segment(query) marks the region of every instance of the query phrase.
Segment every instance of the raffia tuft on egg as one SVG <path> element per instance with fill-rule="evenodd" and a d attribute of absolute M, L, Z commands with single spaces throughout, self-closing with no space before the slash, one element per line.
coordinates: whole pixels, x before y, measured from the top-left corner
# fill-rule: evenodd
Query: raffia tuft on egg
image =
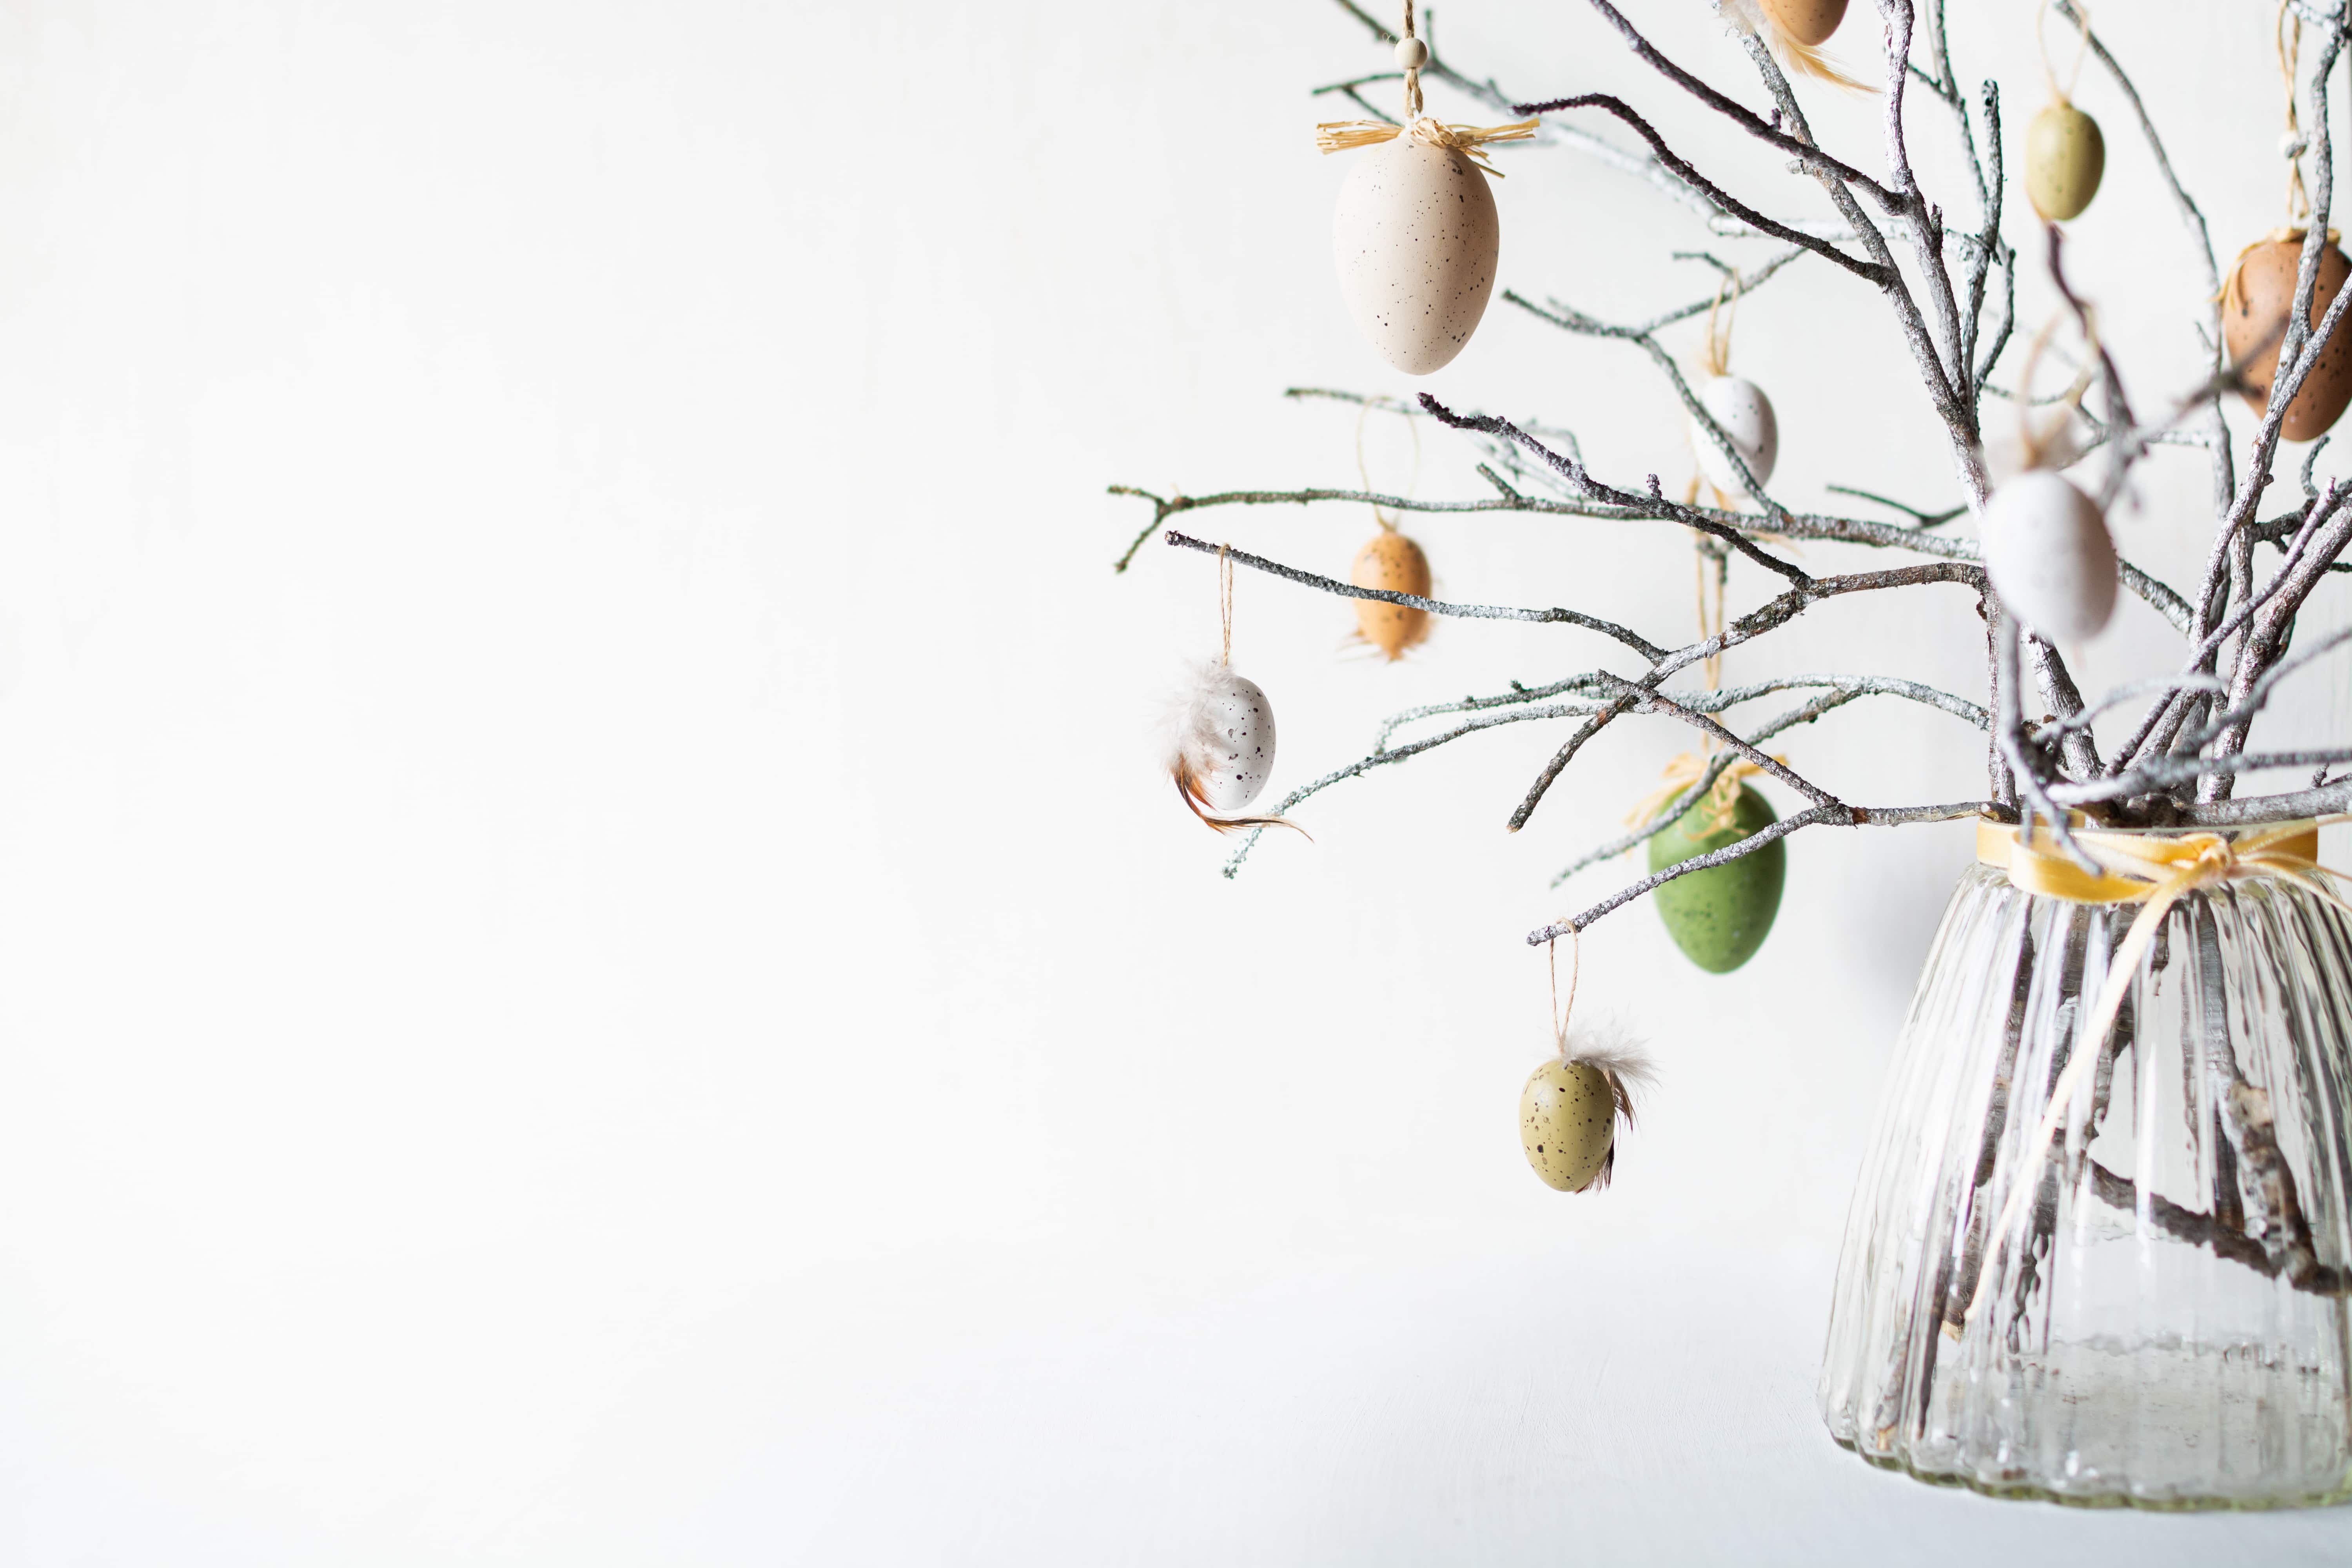
<path fill-rule="evenodd" d="M 2117 597 L 2120 566 L 2102 513 L 2094 500 L 2060 474 L 2039 468 L 2017 476 L 1997 490 L 1987 506 L 1982 523 L 1984 561 L 1992 586 L 2008 610 L 2042 637 L 2074 644 L 2095 636 L 2107 625 Z"/>
<path fill-rule="evenodd" d="M 1271 705 L 1261 688 L 1218 660 L 1206 660 L 1196 669 L 1173 708 L 1169 771 L 1185 805 L 1211 826 L 1222 832 L 1236 827 L 1281 824 L 1281 818 L 1238 816 L 1264 792 L 1276 755 L 1276 729 Z"/>
<path fill-rule="evenodd" d="M 1571 1031 L 1563 1054 L 1541 1063 L 1527 1080 L 1520 1096 L 1519 1119 L 1523 1152 L 1537 1176 L 1556 1191 L 1579 1192 L 1606 1188 L 1613 1173 L 1615 1138 L 1621 1122 L 1630 1127 L 1634 1118 L 1634 1092 L 1648 1086 L 1653 1069 L 1639 1047 L 1618 1027 L 1607 1025 Z"/>

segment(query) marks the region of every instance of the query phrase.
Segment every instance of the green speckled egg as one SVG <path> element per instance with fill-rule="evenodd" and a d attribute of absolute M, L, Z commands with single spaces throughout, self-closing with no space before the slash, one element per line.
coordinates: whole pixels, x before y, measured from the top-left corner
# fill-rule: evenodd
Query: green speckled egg
<path fill-rule="evenodd" d="M 2065 221 L 2077 216 L 2088 206 L 2100 184 L 2104 168 L 2104 142 L 2095 120 L 2063 100 L 2044 106 L 2028 125 L 2025 148 L 2024 182 L 2029 197 L 2037 213 L 2046 221 Z"/>
<path fill-rule="evenodd" d="M 1667 931 L 1685 955 L 1705 971 L 1719 973 L 1737 970 L 1755 954 L 1767 937 L 1780 901 L 1786 873 L 1786 840 L 1776 840 L 1738 860 L 1691 874 L 1663 885 L 1653 895 Z M 1687 858 L 1725 847 L 1777 821 L 1776 814 L 1759 792 L 1742 784 L 1729 827 L 1708 833 L 1708 813 L 1706 800 L 1649 840 L 1648 865 L 1654 873 Z"/>
<path fill-rule="evenodd" d="M 1575 1192 L 1591 1185 L 1606 1163 L 1612 1145 L 1616 1113 L 1614 1097 L 1607 1077 L 1597 1067 L 1554 1058 L 1540 1065 L 1526 1082 L 1520 1100 L 1521 1134 L 1527 1159 L 1538 1176 L 1555 1190 Z"/>

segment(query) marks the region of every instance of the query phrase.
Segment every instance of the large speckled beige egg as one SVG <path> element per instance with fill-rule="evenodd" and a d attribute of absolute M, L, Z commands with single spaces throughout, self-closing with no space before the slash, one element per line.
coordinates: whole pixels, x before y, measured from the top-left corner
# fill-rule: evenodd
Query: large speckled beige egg
<path fill-rule="evenodd" d="M 1591 1185 L 1605 1165 L 1613 1144 L 1616 1118 L 1615 1096 L 1607 1076 L 1598 1067 L 1555 1058 L 1538 1066 L 1523 1089 L 1519 1110 L 1523 1147 L 1529 1164 L 1540 1179 L 1557 1191 L 1578 1192 Z"/>
<path fill-rule="evenodd" d="M 1204 666 L 1187 700 L 1178 741 L 1180 781 L 1188 771 L 1195 793 L 1206 809 L 1222 815 L 1243 811 L 1261 794 L 1267 781 L 1276 753 L 1276 732 L 1271 706 L 1261 688 L 1226 667 L 1213 663 Z"/>
<path fill-rule="evenodd" d="M 2265 412 L 2277 364 L 2281 331 L 2291 311 L 2304 235 L 2295 232 L 2291 237 L 2261 241 L 2242 254 L 2224 291 L 2223 325 L 2225 342 L 2232 362 L 2245 378 L 2245 399 L 2258 415 Z M 2340 331 L 2333 336 L 2289 406 L 2280 432 L 2287 441 L 2309 441 L 2330 429 L 2352 402 L 2352 331 Z M 2324 247 L 2308 320 L 2315 327 L 2352 271 L 2352 259 L 2335 245 Z"/>
<path fill-rule="evenodd" d="M 1431 588 L 1431 572 L 1425 554 L 1414 541 L 1393 530 L 1384 528 L 1358 552 L 1351 568 L 1350 582 L 1355 586 L 1428 597 Z M 1391 661 L 1400 658 L 1405 649 L 1427 638 L 1431 616 L 1426 611 L 1381 601 L 1355 600 L 1360 632 L 1367 641 L 1381 648 Z"/>
<path fill-rule="evenodd" d="M 1359 329 L 1388 363 L 1410 375 L 1428 374 L 1448 363 L 1462 351 L 1483 317 L 1496 278 L 1499 251 L 1499 217 L 1485 175 L 1469 156 L 1402 136 L 1352 153 L 1353 166 L 1340 190 L 1334 216 L 1334 253 L 1342 292 Z"/>
<path fill-rule="evenodd" d="M 2104 139 L 2095 121 L 2070 102 L 2061 99 L 2043 107 L 2029 123 L 2025 142 L 2024 184 L 2032 206 L 2045 221 L 2069 221 L 2085 209 L 2097 191 L 2104 171 Z"/>
<path fill-rule="evenodd" d="M 2119 564 L 2098 506 L 2063 475 L 2037 469 L 2017 476 L 1993 494 L 1982 521 L 1984 560 L 1992 584 L 2006 607 L 2027 626 L 2045 637 L 2074 643 L 2096 635 L 2109 620 L 2117 595 Z"/>
<path fill-rule="evenodd" d="M 1811 47 L 1824 43 L 1838 28 L 1847 9 L 1847 0 L 1761 0 L 1763 12 L 1773 26 L 1800 43 Z"/>
<path fill-rule="evenodd" d="M 1737 449 L 1759 486 L 1769 483 L 1777 460 L 1777 416 L 1769 399 L 1753 383 L 1737 376 L 1707 376 L 1694 386 L 1694 395 Z M 1748 492 L 1706 429 L 1694 417 L 1690 422 L 1691 438 L 1700 472 L 1710 485 L 1727 498 L 1744 498 Z"/>

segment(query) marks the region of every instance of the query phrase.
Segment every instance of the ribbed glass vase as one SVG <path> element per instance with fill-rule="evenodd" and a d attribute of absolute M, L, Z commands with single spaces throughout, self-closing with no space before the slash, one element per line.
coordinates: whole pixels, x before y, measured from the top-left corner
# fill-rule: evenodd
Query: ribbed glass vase
<path fill-rule="evenodd" d="M 2347 1048 L 2352 1047 L 2352 922 L 2326 899 L 2279 879 L 2244 879 L 2187 895 L 2170 909 L 2105 1043 L 2076 1038 L 2138 905 L 2084 905 L 2019 891 L 1995 866 L 1967 871 L 1948 907 L 1915 998 L 1847 1222 L 1820 1393 L 1832 1435 L 1872 1462 L 1997 1494 L 2158 1509 L 2287 1507 L 2352 1497 L 2351 1149 L 2347 1149 Z M 2023 1168 L 2054 1081 L 2076 1048 L 2101 1050 L 2039 1168 Z M 2035 1184 L 1995 1237 L 2012 1184 Z"/>

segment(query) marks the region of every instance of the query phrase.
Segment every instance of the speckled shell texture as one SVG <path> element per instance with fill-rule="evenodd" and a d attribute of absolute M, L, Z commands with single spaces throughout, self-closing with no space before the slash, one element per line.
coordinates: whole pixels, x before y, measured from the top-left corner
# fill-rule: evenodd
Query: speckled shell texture
<path fill-rule="evenodd" d="M 1538 1067 L 1523 1089 L 1519 1110 L 1523 1150 L 1537 1176 L 1557 1191 L 1576 1192 L 1590 1186 L 1606 1161 L 1613 1142 L 1616 1116 L 1615 1098 L 1605 1073 L 1591 1065 L 1553 1058 Z"/>
<path fill-rule="evenodd" d="M 1836 31 L 1845 15 L 1848 0 L 1761 0 L 1762 10 L 1774 26 L 1800 43 L 1811 47 L 1822 45 Z"/>
<path fill-rule="evenodd" d="M 2044 469 L 2021 474 L 1995 492 L 1983 519 L 1983 558 L 1993 585 L 2006 607 L 2037 633 L 2068 643 L 2096 636 L 2111 616 L 2117 595 L 2118 563 L 2112 542 L 2097 505 L 2063 476 Z"/>
<path fill-rule="evenodd" d="M 1203 668 L 1181 715 L 1178 745 L 1209 809 L 1222 815 L 1243 811 L 1255 800 L 1266 784 L 1276 755 L 1276 729 L 1271 706 L 1260 687 L 1228 668 L 1212 663 Z"/>
<path fill-rule="evenodd" d="M 1786 839 L 1777 839 L 1735 860 L 1664 883 L 1653 896 L 1666 931 L 1687 958 L 1703 970 L 1719 973 L 1738 969 L 1754 956 L 1771 930 L 1783 892 L 1786 872 Z M 1648 863 L 1653 873 L 1685 859 L 1730 846 L 1778 820 L 1763 795 L 1742 784 L 1729 826 L 1714 830 L 1706 800 L 1649 840 Z"/>
<path fill-rule="evenodd" d="M 1451 362 L 1465 345 L 1483 316 L 1496 278 L 1499 250 L 1499 217 L 1485 175 L 1467 156 L 1401 137 L 1351 153 L 1354 164 L 1340 190 L 1334 216 L 1334 253 L 1342 293 L 1360 331 L 1387 363 L 1407 374 L 1429 374 Z"/>
<path fill-rule="evenodd" d="M 2029 123 L 2025 143 L 2024 184 L 2035 211 L 2048 222 L 2073 219 L 2087 207 L 2098 189 L 2104 170 L 2104 140 L 2095 120 L 2068 102 L 2055 101 L 2042 108 Z"/>
<path fill-rule="evenodd" d="M 1706 377 L 1693 389 L 1699 401 L 1738 449 L 1759 485 L 1769 483 L 1776 463 L 1778 446 L 1777 417 L 1769 398 L 1752 383 L 1738 376 Z M 1695 418 L 1690 421 L 1690 434 L 1700 472 L 1709 484 L 1728 498 L 1745 498 L 1747 489 L 1704 427 Z"/>
<path fill-rule="evenodd" d="M 1414 541 L 1392 530 L 1384 529 L 1360 550 L 1350 569 L 1352 585 L 1428 597 L 1432 578 L 1426 556 Z M 1429 612 L 1378 601 L 1356 600 L 1355 605 L 1360 635 L 1393 660 L 1428 636 Z"/>
<path fill-rule="evenodd" d="M 2247 381 L 2246 399 L 2258 415 L 2265 409 L 2277 363 L 2279 345 L 2273 335 L 2291 311 L 2302 240 L 2268 240 L 2252 247 L 2242 259 L 2236 272 L 2237 293 L 2223 309 L 2224 337 L 2232 363 L 2242 370 Z M 2352 332 L 2336 332 L 2288 408 L 2281 433 L 2289 441 L 2308 441 L 2329 430 L 2352 401 Z M 2323 252 L 2308 321 L 2315 326 L 2352 270 L 2352 262 L 2340 248 L 2330 245 Z M 2251 358 L 2245 357 L 2267 339 L 2271 341 Z"/>

